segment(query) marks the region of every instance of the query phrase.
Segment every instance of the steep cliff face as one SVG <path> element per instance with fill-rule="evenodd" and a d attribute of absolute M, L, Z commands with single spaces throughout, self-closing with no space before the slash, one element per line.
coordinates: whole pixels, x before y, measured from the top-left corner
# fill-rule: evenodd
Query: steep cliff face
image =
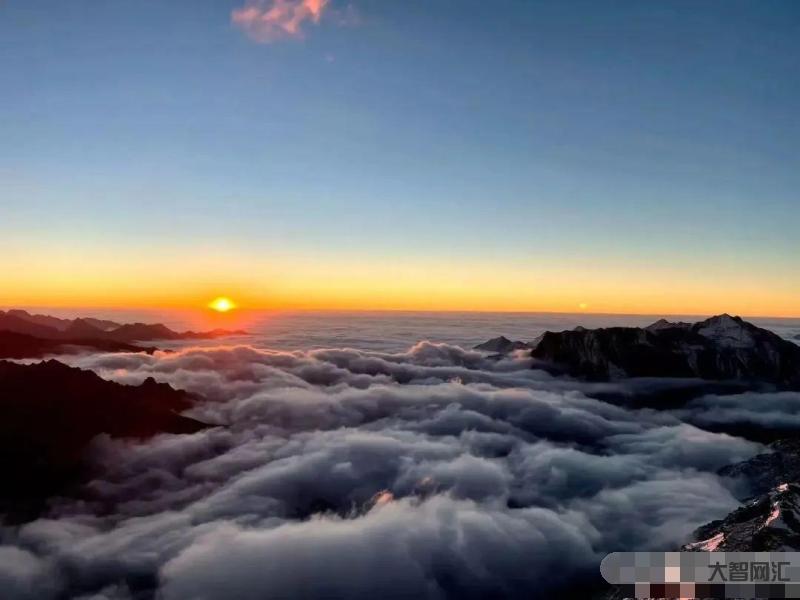
<path fill-rule="evenodd" d="M 770 332 L 735 317 L 720 315 L 694 324 L 670 323 L 662 320 L 646 328 L 621 327 L 601 329 L 546 332 L 532 352 L 533 357 L 574 375 L 597 379 L 609 379 L 627 377 L 696 377 L 713 380 L 747 380 L 762 381 L 790 387 L 800 387 L 800 347 Z"/>

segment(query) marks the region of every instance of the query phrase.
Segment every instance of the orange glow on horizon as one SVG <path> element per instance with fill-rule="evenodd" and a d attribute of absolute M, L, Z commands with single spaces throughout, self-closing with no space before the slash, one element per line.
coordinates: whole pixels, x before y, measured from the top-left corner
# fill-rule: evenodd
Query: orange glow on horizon
<path fill-rule="evenodd" d="M 355 286 L 306 285 L 281 289 L 254 290 L 250 294 L 240 293 L 241 300 L 234 303 L 227 297 L 216 298 L 211 302 L 204 302 L 202 290 L 161 290 L 149 293 L 142 289 L 130 290 L 130 294 L 117 293 L 109 294 L 92 286 L 88 289 L 38 290 L 34 293 L 0 294 L 0 309 L 22 308 L 172 309 L 181 311 L 205 307 L 207 316 L 230 317 L 243 311 L 400 311 L 465 312 L 528 312 L 676 316 L 683 315 L 698 316 L 719 314 L 725 312 L 742 316 L 800 318 L 800 312 L 793 296 L 778 297 L 754 286 L 745 294 L 737 295 L 734 290 L 721 290 L 714 294 L 702 289 L 672 289 L 668 296 L 665 292 L 618 285 L 617 290 L 610 290 L 604 285 L 592 286 L 592 303 L 581 302 L 576 296 L 586 290 L 568 288 L 563 283 L 555 289 L 530 288 L 506 295 L 499 293 L 506 288 L 489 285 L 470 288 L 439 282 L 414 289 L 410 286 L 393 286 L 389 281 L 380 289 Z"/>
<path fill-rule="evenodd" d="M 724 263 L 709 265 L 673 260 L 668 265 L 630 259 L 623 267 L 610 259 L 544 260 L 482 258 L 425 260 L 415 256 L 329 257 L 274 252 L 257 257 L 233 251 L 176 250 L 168 254 L 134 252 L 129 249 L 102 250 L 99 246 L 27 249 L 24 253 L 11 244 L 0 263 L 0 308 L 40 308 L 201 309 L 208 319 L 242 320 L 249 311 L 263 310 L 547 312 L 568 313 L 637 314 L 661 316 L 731 314 L 755 317 L 800 317 L 800 280 L 786 276 L 785 267 Z M 208 305 L 223 299 L 222 310 Z M 9 243 L 0 239 L 0 250 Z"/>
<path fill-rule="evenodd" d="M 710 316 L 725 312 L 743 317 L 800 318 L 796 305 L 785 303 L 774 306 L 760 302 L 763 298 L 755 298 L 749 302 L 725 302 L 720 299 L 709 299 L 704 302 L 691 298 L 677 298 L 672 302 L 653 302 L 648 298 L 618 298 L 607 297 L 585 308 L 568 299 L 561 300 L 545 293 L 538 301 L 534 298 L 526 302 L 518 298 L 503 299 L 466 295 L 459 298 L 447 295 L 431 294 L 424 298 L 419 295 L 400 295 L 388 298 L 324 293 L 317 296 L 306 295 L 302 298 L 280 294 L 270 297 L 259 296 L 249 299 L 246 309 L 237 304 L 232 308 L 222 310 L 187 296 L 145 298 L 141 296 L 104 298 L 90 297 L 44 298 L 38 297 L 0 298 L 0 310 L 18 308 L 37 309 L 44 313 L 48 309 L 85 309 L 172 310 L 180 312 L 192 312 L 199 306 L 206 306 L 204 324 L 217 323 L 210 318 L 226 318 L 226 325 L 235 314 L 237 322 L 256 312 L 264 311 L 359 312 L 453 312 L 586 314 L 647 315 L 662 317 L 690 316 L 695 317 Z"/>

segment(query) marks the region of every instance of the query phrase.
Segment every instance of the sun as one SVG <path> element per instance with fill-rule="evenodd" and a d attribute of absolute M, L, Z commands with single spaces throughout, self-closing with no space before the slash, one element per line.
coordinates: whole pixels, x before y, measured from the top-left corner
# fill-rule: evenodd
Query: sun
<path fill-rule="evenodd" d="M 218 297 L 211 301 L 208 305 L 209 308 L 218 312 L 224 313 L 236 308 L 236 304 L 229 298 L 225 297 Z"/>

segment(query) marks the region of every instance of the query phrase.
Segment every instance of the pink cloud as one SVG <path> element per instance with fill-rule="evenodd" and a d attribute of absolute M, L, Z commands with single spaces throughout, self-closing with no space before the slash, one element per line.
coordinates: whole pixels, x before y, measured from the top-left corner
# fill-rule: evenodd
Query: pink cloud
<path fill-rule="evenodd" d="M 260 43 L 269 43 L 285 39 L 302 37 L 303 33 L 302 28 L 304 22 L 309 21 L 318 23 L 330 0 L 247 0 L 245 6 L 234 10 L 231 15 L 232 22 L 243 30 L 252 39 Z"/>

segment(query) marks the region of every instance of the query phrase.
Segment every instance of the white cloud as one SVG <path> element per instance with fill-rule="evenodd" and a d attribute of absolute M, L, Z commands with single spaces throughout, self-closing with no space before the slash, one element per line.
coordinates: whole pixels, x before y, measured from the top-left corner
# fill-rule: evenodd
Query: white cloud
<path fill-rule="evenodd" d="M 193 414 L 223 426 L 184 436 L 162 435 L 142 443 L 98 438 L 92 449 L 97 475 L 78 499 L 61 499 L 46 517 L 23 526 L 2 528 L 2 540 L 17 559 L 8 562 L 18 581 L 35 581 L 37 591 L 113 598 L 159 593 L 164 598 L 262 598 L 268 589 L 277 597 L 409 596 L 435 598 L 493 595 L 543 598 L 584 574 L 595 574 L 599 558 L 608 550 L 677 546 L 693 527 L 726 514 L 737 502 L 713 471 L 757 453 L 761 447 L 737 438 L 703 432 L 669 415 L 623 409 L 588 397 L 582 392 L 597 388 L 534 371 L 524 357 L 495 362 L 478 353 L 451 346 L 423 342 L 400 354 L 338 349 L 283 353 L 246 347 L 190 348 L 173 353 L 73 356 L 67 360 L 118 381 L 136 383 L 150 376 L 204 396 Z"/>

